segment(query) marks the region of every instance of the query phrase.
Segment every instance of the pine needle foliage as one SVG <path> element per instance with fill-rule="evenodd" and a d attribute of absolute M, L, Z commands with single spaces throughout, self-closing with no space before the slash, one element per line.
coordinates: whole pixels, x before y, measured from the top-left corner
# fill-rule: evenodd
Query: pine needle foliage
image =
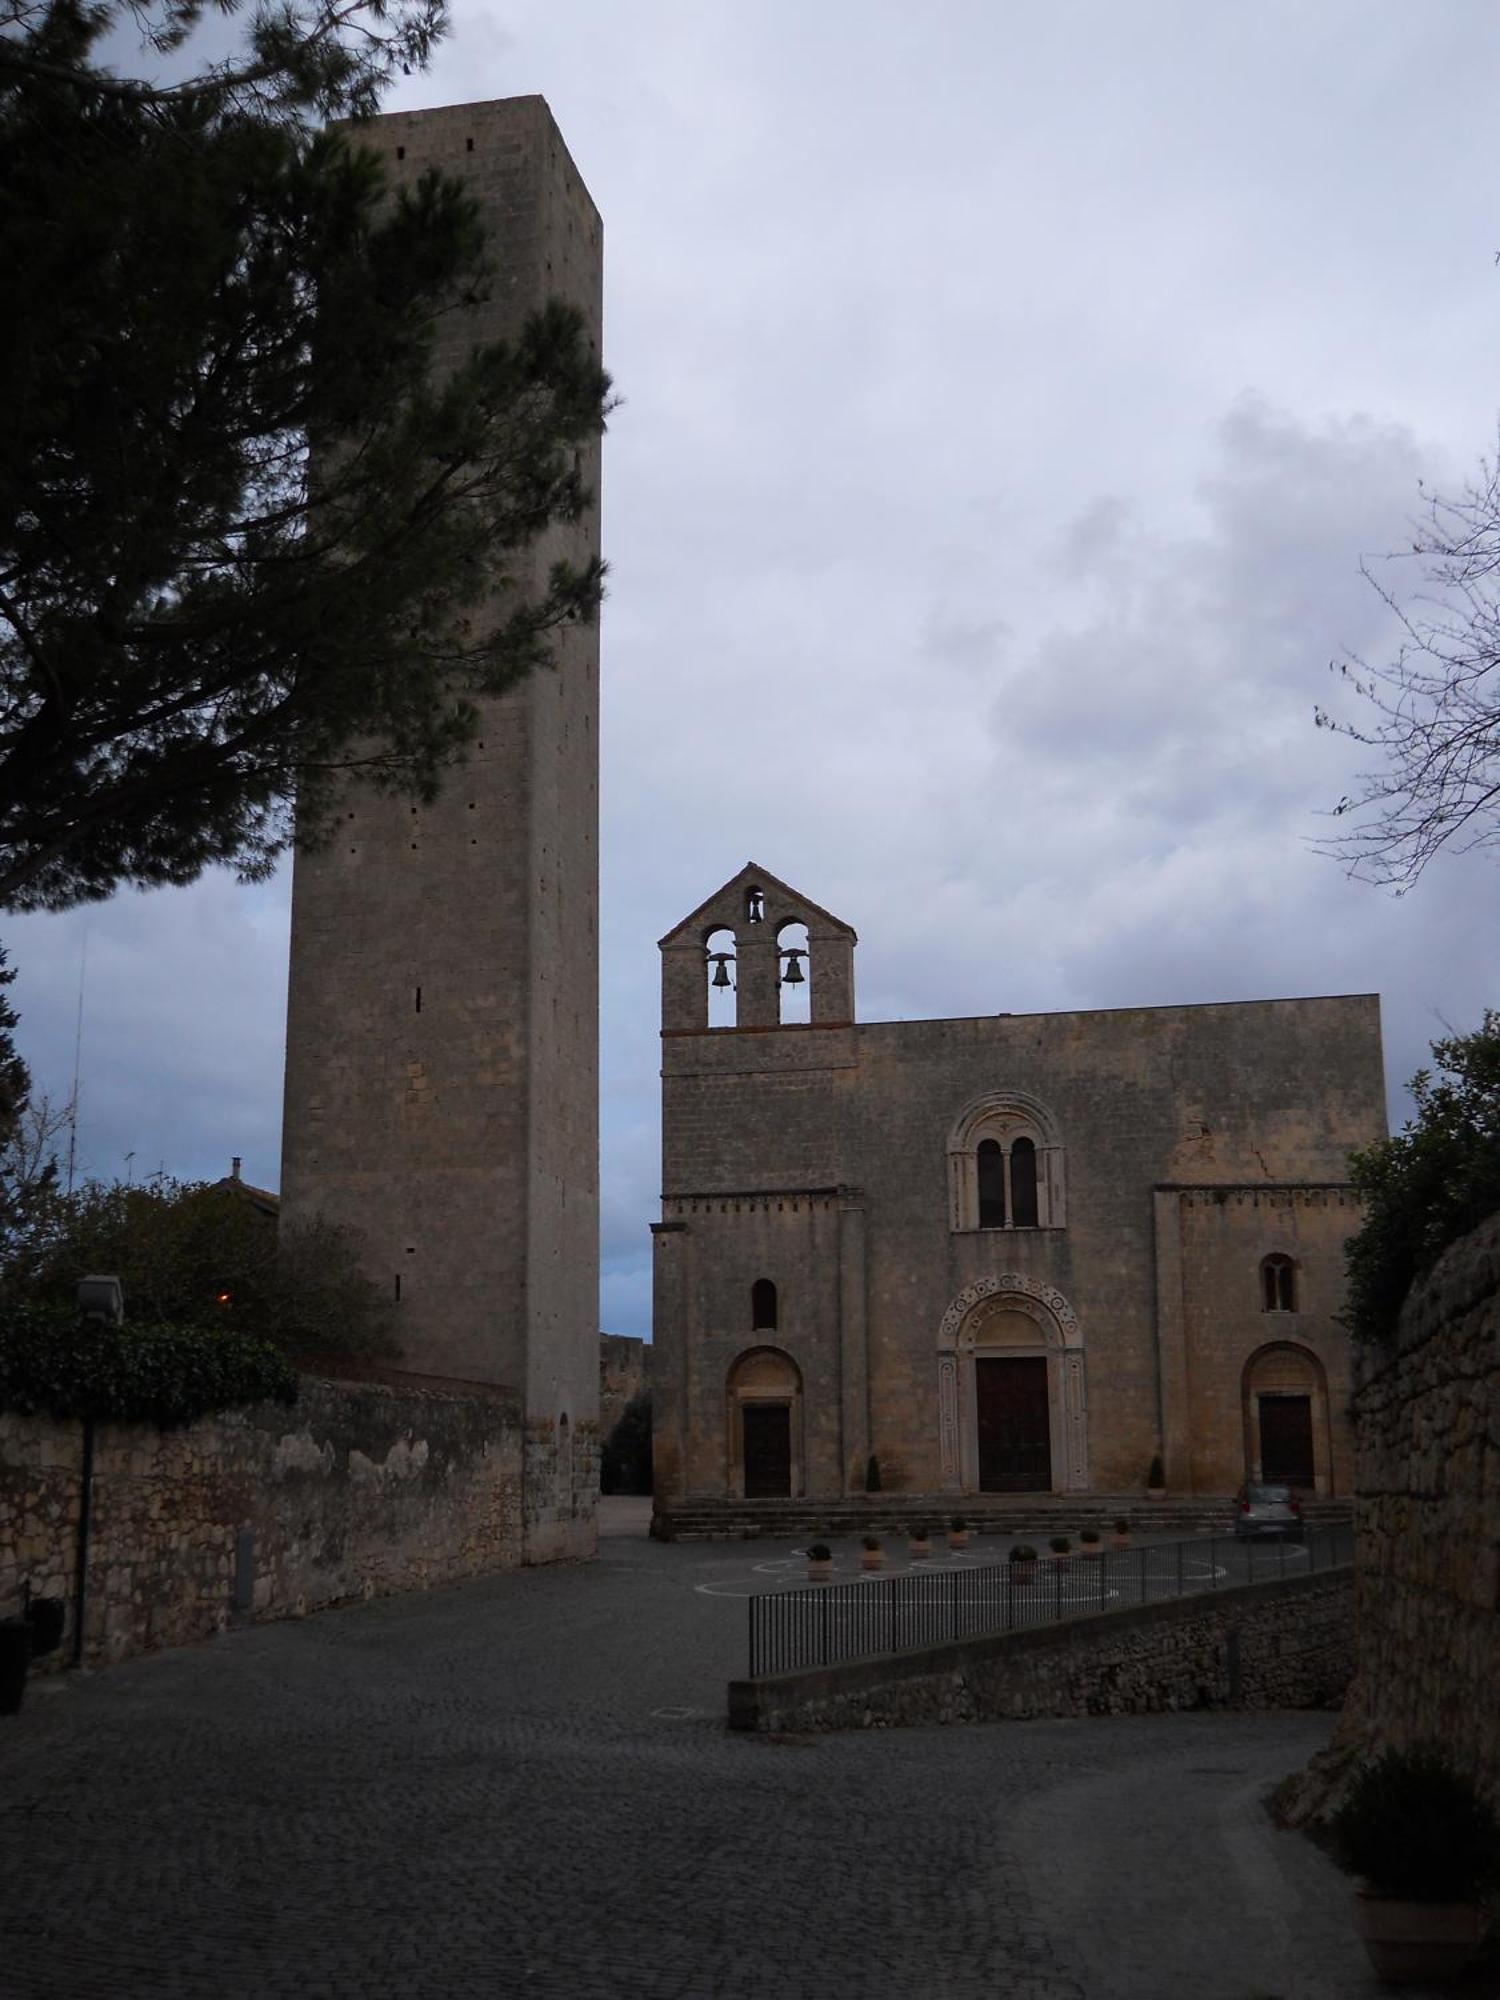
<path fill-rule="evenodd" d="M 18 275 L 0 319 L 0 906 L 59 908 L 110 894 L 119 884 L 185 883 L 216 862 L 263 877 L 293 836 L 311 845 L 326 833 L 345 774 L 427 801 L 477 732 L 476 697 L 499 694 L 551 659 L 558 629 L 596 612 L 601 567 L 536 561 L 539 539 L 592 504 L 581 467 L 604 422 L 609 387 L 577 311 L 553 302 L 510 340 L 478 345 L 463 314 L 505 278 L 488 256 L 477 207 L 459 182 L 432 173 L 393 193 L 358 128 L 392 71 L 421 62 L 443 23 L 439 7 L 264 5 L 251 16 L 239 54 L 171 87 L 118 78 L 99 61 L 99 39 L 126 11 L 110 4 L 0 2 L 0 268 Z M 175 48 L 197 24 L 200 8 L 145 0 L 131 12 L 155 47 Z"/>

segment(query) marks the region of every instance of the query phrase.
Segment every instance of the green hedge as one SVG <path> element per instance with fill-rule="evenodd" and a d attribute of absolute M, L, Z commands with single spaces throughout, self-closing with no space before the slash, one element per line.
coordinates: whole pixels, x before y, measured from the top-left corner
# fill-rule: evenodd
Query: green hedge
<path fill-rule="evenodd" d="M 117 1328 L 81 1322 L 73 1311 L 55 1306 L 31 1304 L 0 1309 L 0 1409 L 27 1414 L 44 1413 L 60 1419 L 89 1418 L 109 1422 L 148 1422 L 164 1428 L 186 1425 L 217 1410 L 264 1400 L 293 1404 L 299 1392 L 296 1373 L 281 1353 L 268 1342 L 224 1327 L 132 1322 Z"/>

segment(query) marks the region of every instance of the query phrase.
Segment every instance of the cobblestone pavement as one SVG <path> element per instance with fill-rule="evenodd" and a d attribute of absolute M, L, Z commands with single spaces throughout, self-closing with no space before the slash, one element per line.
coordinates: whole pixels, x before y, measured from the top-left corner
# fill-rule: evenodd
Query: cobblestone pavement
<path fill-rule="evenodd" d="M 21 1716 L 0 1722 L 0 1993 L 8 2000 L 191 2000 L 352 2000 L 429 1995 L 644 2000 L 969 2000 L 1339 2000 L 1376 1993 L 1347 1928 L 1345 1884 L 1306 1842 L 1271 1830 L 1258 1796 L 1327 1740 L 1329 1717 L 1199 1715 L 771 1740 L 730 1736 L 722 1725 L 724 1682 L 742 1670 L 746 1594 L 798 1574 L 789 1549 L 769 1544 L 659 1546 L 642 1539 L 628 1505 L 615 1509 L 596 1565 L 512 1574 L 229 1635 L 94 1675 L 33 1682 Z"/>

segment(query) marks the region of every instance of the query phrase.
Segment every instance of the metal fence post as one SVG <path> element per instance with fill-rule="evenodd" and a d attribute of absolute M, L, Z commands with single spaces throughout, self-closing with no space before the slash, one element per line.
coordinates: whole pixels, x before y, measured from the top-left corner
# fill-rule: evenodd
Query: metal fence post
<path fill-rule="evenodd" d="M 1183 1593 L 1183 1544 L 1180 1539 L 1176 1545 L 1176 1595 L 1180 1598 Z"/>

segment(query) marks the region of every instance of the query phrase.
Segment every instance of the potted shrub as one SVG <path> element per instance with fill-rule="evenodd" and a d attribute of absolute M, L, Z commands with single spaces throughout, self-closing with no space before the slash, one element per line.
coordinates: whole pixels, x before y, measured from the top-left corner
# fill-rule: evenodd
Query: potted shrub
<path fill-rule="evenodd" d="M 1165 1499 L 1166 1485 L 1163 1459 L 1159 1453 L 1152 1457 L 1147 1477 L 1147 1489 L 1148 1497 L 1158 1500 Z"/>
<path fill-rule="evenodd" d="M 950 1520 L 948 1535 L 949 1548 L 957 1550 L 965 1548 L 969 1540 L 969 1528 L 964 1516 L 955 1516 Z"/>
<path fill-rule="evenodd" d="M 816 1542 L 808 1548 L 807 1554 L 809 1582 L 828 1582 L 832 1576 L 832 1553 L 828 1543 Z"/>
<path fill-rule="evenodd" d="M 1376 1973 L 1384 1983 L 1440 1983 L 1458 1976 L 1481 1945 L 1486 1927 L 1480 1898 L 1500 1881 L 1500 1819 L 1466 1776 L 1455 1769 L 1438 1745 L 1425 1743 L 1408 1750 L 1390 1749 L 1360 1770 L 1330 1828 L 1340 1859 L 1365 1885 L 1355 1896 L 1355 1923 Z"/>
<path fill-rule="evenodd" d="M 1054 1559 L 1060 1561 L 1071 1557 L 1072 1546 L 1070 1537 L 1064 1534 L 1058 1534 L 1051 1537 L 1049 1546 Z"/>
<path fill-rule="evenodd" d="M 930 1556 L 931 1550 L 930 1527 L 926 1522 L 916 1522 L 911 1528 L 909 1540 L 909 1555 L 914 1559 L 921 1559 Z"/>
<path fill-rule="evenodd" d="M 867 1533 L 862 1540 L 861 1569 L 867 1571 L 877 1571 L 881 1569 L 884 1561 L 884 1549 L 879 1537 L 872 1533 Z"/>
<path fill-rule="evenodd" d="M 1124 1551 L 1129 1547 L 1130 1525 L 1128 1518 L 1122 1516 L 1115 1519 L 1113 1523 L 1112 1545 L 1116 1551 Z"/>
<path fill-rule="evenodd" d="M 1010 1575 L 1015 1584 L 1021 1585 L 1030 1584 L 1035 1574 L 1038 1553 L 1034 1547 L 1026 1544 L 1017 1544 L 1009 1551 Z"/>
<path fill-rule="evenodd" d="M 1101 1538 L 1098 1530 L 1088 1526 L 1080 1531 L 1080 1553 L 1086 1557 L 1098 1557 L 1101 1552 Z"/>

